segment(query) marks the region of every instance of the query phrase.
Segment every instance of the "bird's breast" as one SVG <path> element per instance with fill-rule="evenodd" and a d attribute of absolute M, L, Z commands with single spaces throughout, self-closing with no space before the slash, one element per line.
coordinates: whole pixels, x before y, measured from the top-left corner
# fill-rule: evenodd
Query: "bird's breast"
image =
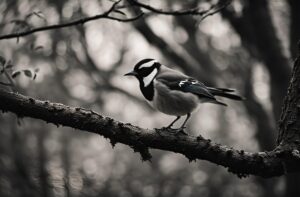
<path fill-rule="evenodd" d="M 191 93 L 182 92 L 177 90 L 172 90 L 170 89 L 165 85 L 159 82 L 155 81 L 154 82 L 154 96 L 153 100 L 149 102 L 153 107 L 154 108 L 166 114 L 178 116 L 182 116 L 188 114 L 186 113 L 190 113 L 197 108 L 199 101 L 198 97 L 195 95 Z"/>

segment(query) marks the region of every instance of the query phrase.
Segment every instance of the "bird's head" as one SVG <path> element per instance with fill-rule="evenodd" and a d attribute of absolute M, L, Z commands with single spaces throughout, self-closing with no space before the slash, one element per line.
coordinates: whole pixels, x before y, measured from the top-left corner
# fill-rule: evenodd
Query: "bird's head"
<path fill-rule="evenodd" d="M 145 87 L 147 87 L 155 78 L 158 73 L 161 66 L 161 65 L 157 60 L 151 59 L 144 59 L 140 61 L 134 66 L 134 67 L 133 71 L 130 72 L 125 74 L 125 76 L 134 76 L 139 80 L 140 84 L 140 86 Z"/>

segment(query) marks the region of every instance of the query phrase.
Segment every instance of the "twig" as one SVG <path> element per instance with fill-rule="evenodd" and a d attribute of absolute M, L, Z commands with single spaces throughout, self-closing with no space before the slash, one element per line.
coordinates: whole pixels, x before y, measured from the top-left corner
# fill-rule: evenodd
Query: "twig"
<path fill-rule="evenodd" d="M 143 16 L 143 13 L 140 14 L 132 18 L 124 19 L 113 17 L 108 15 L 115 9 L 115 8 L 120 1 L 121 3 L 121 0 L 120 0 L 116 2 L 107 10 L 107 11 L 101 14 L 89 17 L 81 18 L 73 21 L 60 24 L 51 25 L 35 28 L 29 29 L 31 30 L 21 32 L 8 34 L 0 36 L 0 40 L 7 39 L 18 38 L 24 36 L 26 36 L 32 34 L 36 32 L 45 31 L 62 28 L 68 27 L 70 26 L 81 25 L 88 22 L 102 18 L 105 19 L 109 19 L 121 22 L 130 22 L 136 20 L 142 16 Z"/>
<path fill-rule="evenodd" d="M 223 9 L 226 8 L 230 3 L 231 5 L 232 0 L 227 0 L 226 2 L 217 8 L 212 12 L 207 12 L 207 14 L 203 15 L 201 19 L 199 20 L 198 24 L 202 21 L 209 16 L 211 16 L 219 12 Z"/>
<path fill-rule="evenodd" d="M 204 14 L 209 10 L 199 11 L 200 8 L 198 7 L 185 10 L 181 10 L 169 11 L 156 8 L 152 7 L 152 6 L 141 3 L 135 0 L 128 0 L 131 4 L 131 5 L 146 9 L 147 10 L 158 14 L 169 15 L 178 15 L 176 16 L 185 15 L 202 15 Z"/>
<path fill-rule="evenodd" d="M 8 86 L 12 86 L 12 84 L 4 82 L 1 82 L 0 80 L 0 85 Z"/>
<path fill-rule="evenodd" d="M 200 8 L 199 7 L 187 9 L 185 10 L 171 10 L 173 11 L 168 10 L 164 10 L 152 7 L 152 6 L 144 4 L 136 0 L 128 0 L 131 4 L 131 5 L 143 8 L 154 13 L 166 15 L 173 15 L 177 16 L 188 15 L 198 15 L 202 16 L 201 20 L 205 19 L 205 18 L 214 14 L 218 12 L 229 5 L 232 1 L 233 0 L 229 0 L 227 1 L 218 8 L 216 10 L 217 5 L 214 5 L 209 8 L 210 9 L 204 10 L 200 10 Z M 212 12 L 210 11 L 215 10 Z M 217 3 L 220 4 L 220 3 L 221 2 Z"/>
<path fill-rule="evenodd" d="M 11 85 L 11 86 L 15 86 L 15 84 L 11 77 L 4 68 L 4 73 L 6 77 L 9 81 Z"/>
<path fill-rule="evenodd" d="M 7 79 L 9 80 L 10 84 L 10 89 L 15 92 L 16 92 L 15 86 L 16 88 L 16 86 L 12 78 L 7 72 L 5 69 L 3 71 Z"/>
<path fill-rule="evenodd" d="M 131 18 L 125 19 L 110 16 L 108 15 L 117 9 L 117 5 L 123 0 L 119 0 L 112 5 L 107 11 L 102 14 L 97 15 L 89 17 L 82 18 L 69 22 L 58 24 L 45 26 L 29 29 L 30 30 L 20 32 L 3 35 L 0 36 L 0 40 L 7 39 L 17 38 L 25 36 L 32 34 L 36 32 L 45 31 L 56 29 L 69 27 L 70 26 L 81 25 L 90 21 L 96 20 L 101 18 L 113 20 L 121 22 L 130 22 L 134 21 L 138 19 L 144 15 L 144 13 L 141 13 Z M 182 16 L 187 15 L 198 15 L 202 16 L 199 22 L 200 22 L 209 16 L 213 15 L 217 13 L 221 10 L 229 5 L 233 0 L 228 0 L 224 3 L 222 3 L 219 7 L 216 5 L 212 6 L 209 9 L 200 11 L 198 7 L 185 10 L 168 11 L 160 9 L 141 3 L 136 0 L 128 0 L 131 4 L 131 5 L 146 9 L 154 13 L 166 15 Z"/>
<path fill-rule="evenodd" d="M 141 13 L 136 16 L 131 18 L 125 19 L 116 18 L 116 17 L 107 16 L 106 19 L 109 19 L 121 22 L 130 22 L 134 21 L 138 19 L 144 15 L 144 13 Z"/>

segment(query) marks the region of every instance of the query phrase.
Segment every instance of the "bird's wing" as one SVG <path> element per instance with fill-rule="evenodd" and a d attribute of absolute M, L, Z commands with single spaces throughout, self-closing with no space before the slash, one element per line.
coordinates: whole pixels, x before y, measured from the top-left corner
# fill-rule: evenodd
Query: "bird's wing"
<path fill-rule="evenodd" d="M 171 91 L 178 91 L 182 92 L 191 93 L 198 96 L 199 100 L 203 102 L 209 102 L 226 106 L 224 103 L 217 101 L 213 94 L 210 91 L 207 86 L 197 80 L 196 80 L 177 71 L 170 69 L 166 67 L 162 67 L 162 68 L 159 74 L 157 75 L 156 80 L 161 83 L 168 87 Z"/>
<path fill-rule="evenodd" d="M 165 85 L 170 89 L 175 91 L 179 91 L 183 92 L 192 93 L 196 95 L 200 98 L 205 98 L 215 100 L 214 96 L 212 95 L 204 84 L 194 79 L 190 78 L 183 77 L 181 76 L 177 76 L 177 79 L 176 77 L 172 75 L 171 77 L 167 78 L 161 77 L 157 78 L 157 80 Z"/>

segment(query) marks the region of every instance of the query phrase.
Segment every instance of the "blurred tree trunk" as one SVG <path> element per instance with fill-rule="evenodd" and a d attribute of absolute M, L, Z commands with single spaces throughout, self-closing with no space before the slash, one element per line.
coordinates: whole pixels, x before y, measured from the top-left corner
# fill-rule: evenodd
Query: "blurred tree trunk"
<path fill-rule="evenodd" d="M 67 197 L 71 197 L 72 195 L 72 193 L 70 183 L 70 156 L 71 154 L 69 150 L 70 142 L 69 136 L 64 134 L 62 134 L 61 139 L 63 145 L 61 154 L 61 158 L 64 171 L 64 180 L 65 196 Z"/>
<path fill-rule="evenodd" d="M 299 23 L 300 17 L 300 11 L 299 13 L 300 5 L 300 1 L 298 0 L 288 0 L 288 1 L 290 8 L 290 15 L 291 13 L 290 20 L 290 52 L 292 57 L 295 58 L 296 58 L 297 52 L 297 43 L 300 39 L 300 21 Z"/>
<path fill-rule="evenodd" d="M 26 140 L 26 134 L 24 135 L 20 133 L 18 127 L 17 129 L 16 119 L 14 118 L 10 118 L 11 126 L 11 143 L 10 143 L 12 150 L 12 154 L 14 165 L 14 171 L 10 177 L 10 181 L 12 184 L 13 192 L 15 192 L 14 195 L 19 196 L 29 197 L 32 196 L 32 197 L 39 196 L 37 190 L 38 192 L 38 189 L 35 184 L 30 175 L 28 167 L 27 161 L 30 161 L 26 157 L 25 147 L 24 143 Z"/>
<path fill-rule="evenodd" d="M 291 13 L 290 20 L 290 52 L 292 57 L 296 59 L 297 51 L 298 51 L 297 42 L 299 42 L 300 36 L 300 11 L 299 13 L 300 5 L 300 1 L 298 0 L 288 0 L 288 2 L 290 6 L 290 15 Z M 297 174 L 288 174 L 286 177 L 286 196 L 291 197 L 299 197 L 300 195 L 300 189 L 299 185 L 300 181 L 300 173 L 295 173 Z"/>
<path fill-rule="evenodd" d="M 256 138 L 258 142 L 260 149 L 265 150 L 272 150 L 275 146 L 275 132 L 270 132 L 276 129 L 272 126 L 275 121 L 271 121 L 266 111 L 261 104 L 257 100 L 254 95 L 253 86 L 252 75 L 253 71 L 251 67 L 251 62 L 250 64 L 245 62 L 245 66 L 248 66 L 247 70 L 245 74 L 246 77 L 245 82 L 245 97 L 247 98 L 247 102 L 245 102 L 245 106 L 248 112 L 251 117 L 256 123 L 257 129 L 256 134 Z M 266 180 L 256 176 L 255 181 L 261 186 L 262 192 L 262 197 L 268 197 L 270 196 L 275 197 L 279 195 L 275 191 L 276 184 L 276 180 L 270 179 L 271 180 Z"/>
<path fill-rule="evenodd" d="M 269 72 L 271 82 L 270 86 L 271 90 L 271 98 L 274 117 L 277 121 L 280 115 L 282 102 L 286 92 L 289 80 L 290 72 L 288 59 L 284 56 L 282 47 L 279 38 L 277 37 L 275 27 L 274 27 L 268 6 L 268 2 L 265 0 L 248 0 L 243 2 L 245 3 L 242 17 L 237 17 L 234 13 L 226 9 L 222 13 L 224 17 L 228 19 L 236 31 L 240 35 L 243 44 L 253 56 L 263 61 Z M 294 191 L 299 197 L 300 195 L 300 190 L 299 186 L 295 184 L 295 179 L 296 175 L 292 175 L 292 178 L 287 175 L 286 186 L 286 192 Z M 263 143 L 260 143 L 261 148 L 265 148 L 269 149 L 272 145 L 271 140 L 262 140 L 272 136 L 272 134 L 267 134 L 262 138 L 257 139 Z M 266 117 L 260 117 L 261 119 L 257 121 L 262 123 L 257 126 L 264 128 Z M 254 109 L 259 110 L 258 104 L 253 102 L 251 107 L 250 105 L 248 109 Z M 271 194 L 265 194 L 265 196 L 269 196 Z M 261 115 L 265 113 L 256 113 Z M 295 45 L 291 43 L 291 47 Z M 269 185 L 264 180 L 265 184 Z M 247 104 L 251 105 L 251 102 Z M 263 131 L 269 131 L 268 129 Z M 287 193 L 286 196 L 290 196 Z"/>
<path fill-rule="evenodd" d="M 48 155 L 47 151 L 45 147 L 45 140 L 47 139 L 48 135 L 49 132 L 45 131 L 41 129 L 38 133 L 38 146 L 37 144 L 38 150 L 38 161 L 39 179 L 41 194 L 41 196 L 45 197 L 49 197 L 53 196 L 50 182 L 49 181 L 49 174 L 47 168 L 48 159 Z"/>
<path fill-rule="evenodd" d="M 282 102 L 287 90 L 290 73 L 289 60 L 284 56 L 282 47 L 279 39 L 276 34 L 276 30 L 273 24 L 268 6 L 268 2 L 265 0 L 245 0 L 244 3 L 245 3 L 242 16 L 238 16 L 233 12 L 227 9 L 222 10 L 223 16 L 228 19 L 235 30 L 240 36 L 243 44 L 248 50 L 252 56 L 262 61 L 265 65 L 269 72 L 271 83 L 271 98 L 274 117 L 277 121 L 280 115 Z"/>
<path fill-rule="evenodd" d="M 8 180 L 9 180 L 9 173 L 10 169 L 8 169 L 6 164 L 4 163 L 7 162 L 8 158 L 9 147 L 7 147 L 7 142 L 6 144 L 7 137 L 10 135 L 6 132 L 7 128 L 7 124 L 5 124 L 7 120 L 4 117 L 0 116 L 0 126 L 1 124 L 0 133 L 1 136 L 0 141 L 0 181 L 0 196 L 7 197 L 8 197 L 9 193 L 11 189 L 10 185 L 11 185 Z"/>

